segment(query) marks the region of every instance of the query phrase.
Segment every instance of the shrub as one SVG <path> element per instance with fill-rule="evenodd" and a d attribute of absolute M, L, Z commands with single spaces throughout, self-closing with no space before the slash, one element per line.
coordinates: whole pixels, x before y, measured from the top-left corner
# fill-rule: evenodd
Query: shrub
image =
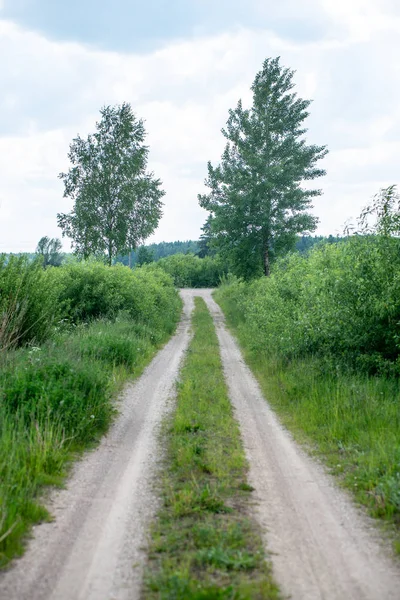
<path fill-rule="evenodd" d="M 236 282 L 221 289 L 221 293 L 237 306 L 244 320 L 252 348 L 261 352 L 273 354 L 285 359 L 313 355 L 334 359 L 332 364 L 349 366 L 372 373 L 399 373 L 400 335 L 400 240 L 393 238 L 382 238 L 374 236 L 356 236 L 339 244 L 326 244 L 313 249 L 306 258 L 295 253 L 278 261 L 271 276 L 257 280 L 250 284 Z"/>
<path fill-rule="evenodd" d="M 208 256 L 201 258 L 192 254 L 175 254 L 159 260 L 156 264 L 172 276 L 176 286 L 180 288 L 190 287 L 193 288 L 210 288 L 218 286 L 222 277 L 227 273 L 227 267 L 220 257 L 212 257 Z"/>
<path fill-rule="evenodd" d="M 173 287 L 172 279 L 162 270 L 152 265 L 147 265 L 133 271 L 120 264 L 110 267 L 98 262 L 89 262 L 85 263 L 74 263 L 62 267 L 54 271 L 54 277 L 58 279 L 60 288 L 59 301 L 65 308 L 65 312 L 69 319 L 75 323 L 91 321 L 98 318 L 115 319 L 120 312 L 124 311 L 134 320 L 144 322 L 156 327 L 168 320 L 172 331 L 176 323 L 176 316 L 180 301 Z"/>
<path fill-rule="evenodd" d="M 40 343 L 49 336 L 55 324 L 61 317 L 61 307 L 57 301 L 59 289 L 50 269 L 44 271 L 40 261 L 29 262 L 26 256 L 11 256 L 7 258 L 4 254 L 0 256 L 0 349 L 5 349 L 33 342 Z"/>

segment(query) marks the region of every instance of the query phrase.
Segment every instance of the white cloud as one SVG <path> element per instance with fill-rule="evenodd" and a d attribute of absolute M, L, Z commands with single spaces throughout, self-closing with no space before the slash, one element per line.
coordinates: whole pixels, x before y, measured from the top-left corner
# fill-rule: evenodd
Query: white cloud
<path fill-rule="evenodd" d="M 316 211 L 321 219 L 321 233 L 336 232 L 348 217 L 358 214 L 360 208 L 380 186 L 394 182 L 398 172 L 395 160 L 399 150 L 400 114 L 397 103 L 400 91 L 399 64 L 394 60 L 400 45 L 396 31 L 397 17 L 389 12 L 389 3 L 380 11 L 378 1 L 324 1 L 320 17 L 328 15 L 332 28 L 320 41 L 289 43 L 267 28 L 254 31 L 241 29 L 212 36 L 174 42 L 156 52 L 140 55 L 97 51 L 79 44 L 51 41 L 36 33 L 26 31 L 9 22 L 0 20 L 0 62 L 3 92 L 0 98 L 0 250 L 33 249 L 41 235 L 61 235 L 56 226 L 56 213 L 69 211 L 70 203 L 62 198 L 62 186 L 56 175 L 68 165 L 66 157 L 70 140 L 78 132 L 83 135 L 93 130 L 99 108 L 105 104 L 128 101 L 140 117 L 145 118 L 150 148 L 150 166 L 163 181 L 167 192 L 164 216 L 154 240 L 196 238 L 206 215 L 197 205 L 197 193 L 202 190 L 207 160 L 217 161 L 225 143 L 219 129 L 225 124 L 228 110 L 241 97 L 247 102 L 250 98 L 249 87 L 264 58 L 281 54 L 283 64 L 297 70 L 295 81 L 298 94 L 315 99 L 310 111 L 308 140 L 313 143 L 328 144 L 332 152 L 326 160 L 328 176 L 316 184 L 325 190 L 325 196 L 316 202 Z M 315 11 L 315 1 L 306 5 Z"/>

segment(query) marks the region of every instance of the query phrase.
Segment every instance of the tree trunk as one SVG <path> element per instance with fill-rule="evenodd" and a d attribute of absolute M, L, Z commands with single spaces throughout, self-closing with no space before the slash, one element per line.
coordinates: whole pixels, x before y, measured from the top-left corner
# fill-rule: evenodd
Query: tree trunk
<path fill-rule="evenodd" d="M 264 253 L 264 274 L 267 278 L 270 274 L 270 266 L 269 255 L 268 246 L 266 246 Z"/>
<path fill-rule="evenodd" d="M 133 268 L 132 267 L 132 252 L 133 251 L 129 250 L 128 257 L 128 261 L 129 269 Z"/>

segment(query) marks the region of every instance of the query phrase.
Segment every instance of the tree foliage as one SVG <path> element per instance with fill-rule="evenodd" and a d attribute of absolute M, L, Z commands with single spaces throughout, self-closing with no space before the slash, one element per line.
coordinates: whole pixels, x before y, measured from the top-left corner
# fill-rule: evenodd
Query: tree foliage
<path fill-rule="evenodd" d="M 392 185 L 386 188 L 382 188 L 373 198 L 372 202 L 363 209 L 357 221 L 357 225 L 356 232 L 360 234 L 377 234 L 385 237 L 389 236 L 400 237 L 400 197 L 396 185 Z M 371 224 L 371 218 L 376 220 Z M 351 230 L 351 226 L 348 228 Z"/>
<path fill-rule="evenodd" d="M 162 200 L 163 193 L 160 180 L 154 178 L 154 174 L 147 171 L 148 148 L 144 145 L 145 133 L 143 121 L 136 118 L 129 104 L 125 103 L 115 107 L 107 106 L 101 110 L 101 120 L 96 123 L 96 132 L 83 139 L 79 136 L 72 141 L 68 156 L 72 164 L 69 172 L 59 174 L 65 185 L 64 197 L 70 197 L 74 202 L 73 210 L 68 214 L 58 214 L 58 223 L 64 234 L 72 238 L 75 252 L 85 258 L 91 255 L 106 254 L 110 265 L 114 256 L 135 248 L 155 230 L 162 215 Z"/>
<path fill-rule="evenodd" d="M 176 254 L 198 254 L 199 250 L 199 242 L 192 240 L 185 241 L 163 242 L 150 244 L 145 246 L 152 254 L 154 262 L 162 258 Z M 135 266 L 138 261 L 138 250 L 131 252 L 131 266 Z M 129 256 L 118 256 L 115 262 L 120 262 L 125 265 L 129 265 Z"/>
<path fill-rule="evenodd" d="M 215 250 L 212 249 L 212 231 L 211 216 L 209 216 L 201 229 L 202 231 L 198 244 L 199 246 L 198 256 L 201 258 L 207 257 L 206 256 L 215 254 Z"/>
<path fill-rule="evenodd" d="M 141 246 L 137 251 L 136 258 L 136 263 L 139 267 L 140 266 L 154 262 L 154 253 L 150 248 L 145 246 Z"/>
<path fill-rule="evenodd" d="M 303 100 L 292 92 L 294 72 L 280 65 L 279 58 L 265 60 L 262 70 L 257 74 L 251 89 L 254 95 L 251 109 L 245 109 L 240 100 L 234 110 L 230 110 L 226 127 L 222 132 L 227 141 L 220 164 L 214 167 L 208 162 L 208 177 L 205 183 L 209 190 L 207 194 L 199 195 L 200 205 L 210 212 L 214 244 L 230 258 L 231 266 L 237 273 L 248 277 L 263 273 L 269 276 L 271 260 L 285 250 L 294 246 L 297 234 L 311 232 L 316 228 L 317 219 L 306 211 L 311 207 L 311 199 L 321 194 L 319 189 L 310 189 L 302 184 L 325 174 L 323 170 L 317 167 L 317 163 L 328 152 L 324 146 L 307 145 L 304 138 L 305 130 L 303 123 L 308 115 L 309 100 Z"/>
<path fill-rule="evenodd" d="M 36 254 L 42 257 L 44 267 L 51 266 L 61 266 L 64 256 L 61 252 L 62 245 L 61 241 L 57 238 L 50 238 L 44 235 L 39 241 L 36 250 Z"/>

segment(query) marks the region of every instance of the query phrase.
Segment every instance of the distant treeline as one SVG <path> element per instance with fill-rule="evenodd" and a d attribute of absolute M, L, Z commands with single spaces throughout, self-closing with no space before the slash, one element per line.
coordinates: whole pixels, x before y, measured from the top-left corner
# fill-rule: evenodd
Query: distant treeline
<path fill-rule="evenodd" d="M 198 254 L 200 249 L 198 241 L 192 240 L 181 241 L 154 243 L 141 247 L 146 249 L 148 258 L 152 261 L 157 261 L 168 256 L 179 254 Z M 134 266 L 140 258 L 140 249 L 131 252 L 131 265 Z M 117 257 L 116 261 L 125 265 L 129 265 L 129 255 Z"/>
<path fill-rule="evenodd" d="M 295 247 L 296 250 L 302 254 L 307 252 L 313 248 L 316 245 L 322 242 L 326 242 L 330 244 L 345 241 L 347 237 L 328 235 L 330 236 L 304 236 L 298 237 Z"/>
<path fill-rule="evenodd" d="M 162 242 L 157 244 L 155 243 L 141 247 L 146 249 L 148 257 L 154 262 L 172 255 L 179 254 L 192 254 L 204 257 L 205 253 L 200 241 L 194 240 L 186 241 Z M 325 241 L 329 243 L 334 243 L 345 240 L 345 237 L 335 236 L 330 235 L 328 236 L 299 236 L 296 243 L 295 248 L 298 252 L 303 253 L 307 252 L 318 243 Z M 131 265 L 134 266 L 140 258 L 140 250 L 131 252 Z M 129 256 L 117 257 L 117 262 L 127 265 L 129 264 Z M 207 254 L 213 254 L 210 250 Z"/>
<path fill-rule="evenodd" d="M 203 257 L 208 254 L 212 254 L 211 250 L 205 251 L 204 244 L 197 240 L 189 240 L 185 241 L 164 242 L 149 244 L 131 252 L 131 266 L 133 267 L 139 262 L 141 254 L 145 257 L 144 262 L 156 262 L 163 258 L 177 254 L 193 254 L 200 257 Z M 299 236 L 295 246 L 295 250 L 301 253 L 306 253 L 317 244 L 323 242 L 334 243 L 344 241 L 347 237 L 334 236 L 331 235 L 327 236 Z M 32 253 L 9 253 L 6 257 L 17 256 L 24 256 L 30 261 L 35 259 L 38 254 Z M 120 264 L 129 265 L 129 255 L 124 256 L 118 256 L 115 262 Z M 71 260 L 73 256 L 71 253 L 64 253 L 64 261 Z"/>

